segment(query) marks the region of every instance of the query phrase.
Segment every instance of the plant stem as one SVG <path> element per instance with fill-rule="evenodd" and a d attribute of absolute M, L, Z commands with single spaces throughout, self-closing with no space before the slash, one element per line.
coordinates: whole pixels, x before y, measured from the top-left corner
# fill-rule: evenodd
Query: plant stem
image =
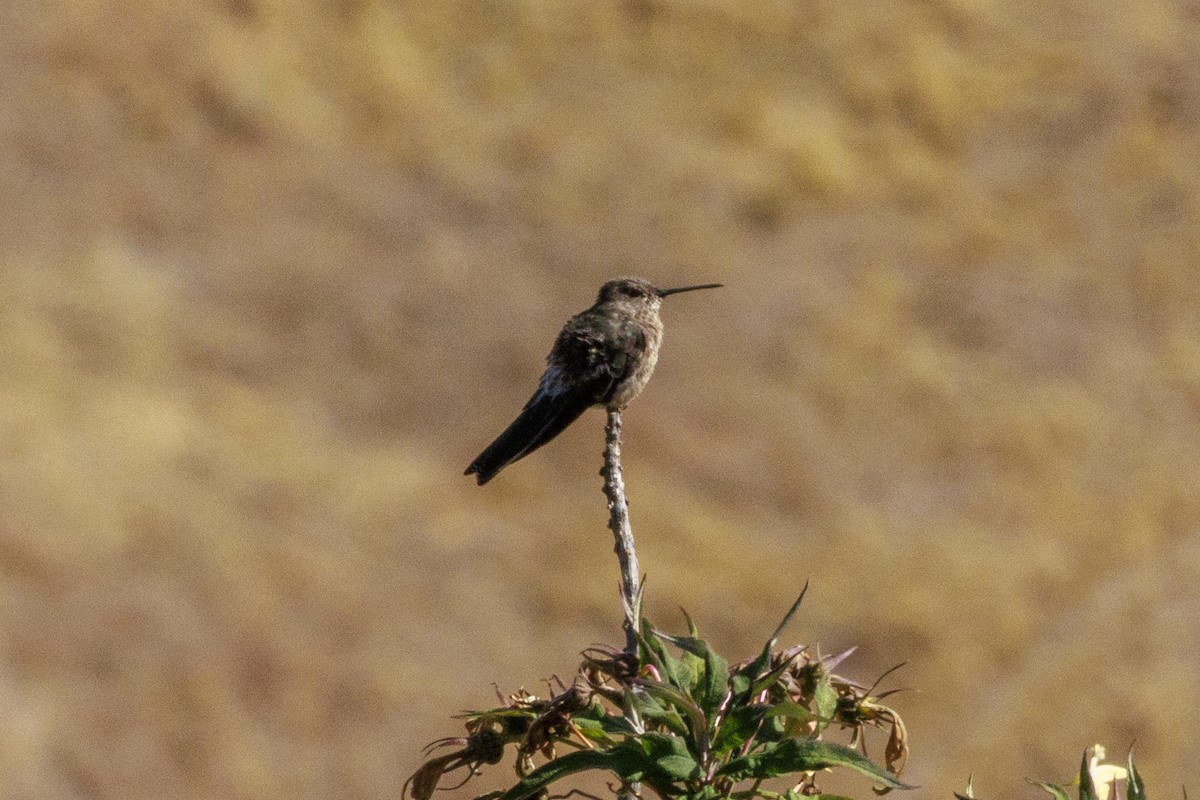
<path fill-rule="evenodd" d="M 626 651 L 637 654 L 637 636 L 640 626 L 640 575 L 629 518 L 620 461 L 620 443 L 621 421 L 620 411 L 610 407 L 607 411 L 606 442 L 603 468 L 600 473 L 604 479 L 604 490 L 610 513 L 609 529 L 613 532 L 615 543 L 614 550 L 618 558 L 621 574 L 620 586 L 625 617 Z"/>

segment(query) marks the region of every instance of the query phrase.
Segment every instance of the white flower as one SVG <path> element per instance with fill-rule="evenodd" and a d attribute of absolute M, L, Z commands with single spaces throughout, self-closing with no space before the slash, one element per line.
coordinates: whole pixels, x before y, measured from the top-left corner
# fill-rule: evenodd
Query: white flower
<path fill-rule="evenodd" d="M 1105 757 L 1105 749 L 1101 744 L 1092 745 L 1089 763 L 1089 772 L 1095 787 L 1098 800 L 1108 800 L 1112 789 L 1112 785 L 1117 781 L 1128 780 L 1128 771 L 1124 768 L 1110 764 L 1101 763 Z"/>

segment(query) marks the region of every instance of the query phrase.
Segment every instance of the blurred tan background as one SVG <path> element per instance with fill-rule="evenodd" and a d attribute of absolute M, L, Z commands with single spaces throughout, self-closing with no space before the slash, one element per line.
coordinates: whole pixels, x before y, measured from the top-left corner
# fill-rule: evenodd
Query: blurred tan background
<path fill-rule="evenodd" d="M 1119 755 L 1131 741 L 1156 795 L 1198 778 L 1200 644 L 1200 5 L 1179 1 L 675 2 L 559 3 L 242 0 L 18 0 L 0 6 L 0 794 L 7 798 L 396 798 L 425 741 L 460 730 L 450 714 L 571 671 L 583 646 L 620 640 L 615 568 L 598 479 L 603 419 L 597 412 L 481 490 L 459 473 L 527 400 L 555 332 L 611 276 L 639 273 L 664 286 L 719 279 L 728 288 L 670 299 L 659 372 L 626 416 L 626 472 L 652 620 L 678 630 L 682 605 L 730 656 L 750 656 L 809 577 L 814 585 L 789 637 L 831 651 L 860 646 L 842 672 L 867 681 L 901 660 L 893 703 L 911 724 L 911 780 L 943 799 L 971 774 L 987 798 L 1037 796 L 1022 778 L 1069 779 L 1085 746 L 1099 740 Z"/>

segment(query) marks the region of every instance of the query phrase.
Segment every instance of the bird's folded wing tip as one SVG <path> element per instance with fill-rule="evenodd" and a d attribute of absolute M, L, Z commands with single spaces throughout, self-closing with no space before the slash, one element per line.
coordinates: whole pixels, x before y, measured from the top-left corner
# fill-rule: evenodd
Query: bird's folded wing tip
<path fill-rule="evenodd" d="M 463 472 L 463 476 L 476 475 L 477 485 L 484 485 L 492 476 L 492 474 L 488 474 L 483 471 L 480 465 L 473 463 Z"/>

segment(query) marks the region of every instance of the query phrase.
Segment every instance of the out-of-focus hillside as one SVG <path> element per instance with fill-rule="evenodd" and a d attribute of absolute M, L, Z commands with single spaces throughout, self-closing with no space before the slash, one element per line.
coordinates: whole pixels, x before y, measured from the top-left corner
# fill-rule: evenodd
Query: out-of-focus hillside
<path fill-rule="evenodd" d="M 394 798 L 427 739 L 457 731 L 448 714 L 570 670 L 585 645 L 619 639 L 616 575 L 598 482 L 602 419 L 596 412 L 482 490 L 458 473 L 526 401 L 556 330 L 610 276 L 639 273 L 662 285 L 720 279 L 728 288 L 669 300 L 666 344 L 655 379 L 626 415 L 626 471 L 652 619 L 673 627 L 684 605 L 724 651 L 750 654 L 809 577 L 814 587 L 792 635 L 830 651 L 860 645 L 845 671 L 865 680 L 906 659 L 895 700 L 912 732 L 911 780 L 943 798 L 971 773 L 982 796 L 1026 796 L 1022 777 L 1068 778 L 1085 745 L 1138 743 L 1139 763 L 1153 786 L 1195 780 L 1200 748 L 1195 696 L 1200 660 L 1200 14 L 1191 2 L 789 2 L 455 3 L 97 0 L 0 4 L 0 758 L 0 784 L 9 798 Z"/>

